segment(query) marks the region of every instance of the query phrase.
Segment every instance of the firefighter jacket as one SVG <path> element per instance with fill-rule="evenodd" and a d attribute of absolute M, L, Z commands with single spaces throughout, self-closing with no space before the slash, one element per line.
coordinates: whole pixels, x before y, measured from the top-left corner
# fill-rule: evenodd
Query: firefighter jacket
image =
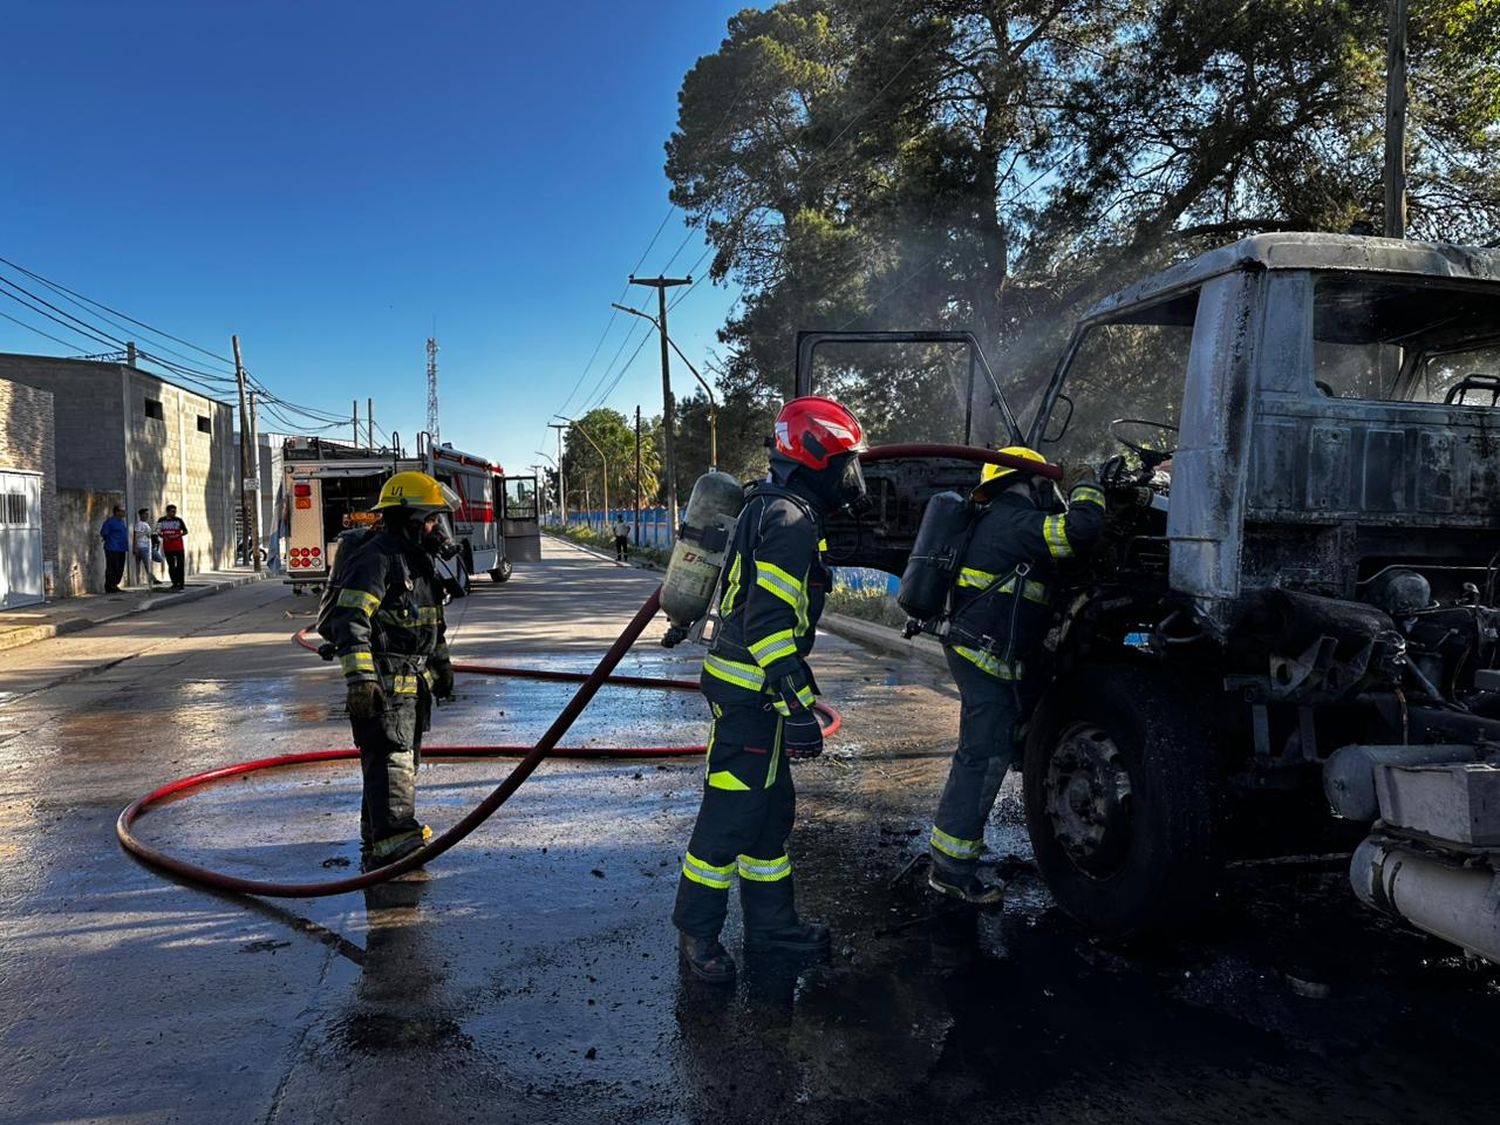
<path fill-rule="evenodd" d="M 440 583 L 429 556 L 383 528 L 366 540 L 345 545 L 355 551 L 342 571 L 342 585 L 327 620 L 327 629 L 348 682 L 376 680 L 394 696 L 417 695 L 419 677 L 432 687 L 428 663 L 448 661 Z"/>
<path fill-rule="evenodd" d="M 1005 492 L 982 509 L 963 554 L 953 590 L 952 610 L 945 644 L 986 673 L 1002 680 L 1020 680 L 1025 674 L 1024 661 L 1042 641 L 1050 624 L 1055 563 L 1089 551 L 1103 531 L 1104 495 L 1097 485 L 1085 482 L 1072 489 L 1066 513 L 1044 514 L 1029 497 Z"/>
<path fill-rule="evenodd" d="M 807 708 L 814 702 L 811 673 L 804 662 L 815 640 L 815 627 L 821 615 L 831 575 L 821 558 L 823 544 L 820 511 L 811 497 L 795 488 L 764 482 L 754 486 L 736 526 L 720 582 L 719 626 L 699 679 L 708 700 L 723 705 L 772 703 L 778 713 L 790 713 L 778 694 L 778 680 L 800 673 L 806 686 L 799 687 L 798 696 Z"/>

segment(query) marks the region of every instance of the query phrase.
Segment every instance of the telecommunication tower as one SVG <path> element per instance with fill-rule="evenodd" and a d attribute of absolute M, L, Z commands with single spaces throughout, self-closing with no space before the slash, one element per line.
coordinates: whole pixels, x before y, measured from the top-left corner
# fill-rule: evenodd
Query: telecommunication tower
<path fill-rule="evenodd" d="M 438 346 L 435 336 L 429 336 L 426 343 L 427 357 L 427 429 L 433 445 L 439 444 L 439 414 L 437 358 Z"/>

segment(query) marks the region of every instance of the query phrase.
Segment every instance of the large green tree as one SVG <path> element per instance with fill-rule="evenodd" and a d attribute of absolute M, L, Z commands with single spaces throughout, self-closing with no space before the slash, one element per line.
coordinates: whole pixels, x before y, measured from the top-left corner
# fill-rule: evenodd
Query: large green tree
<path fill-rule="evenodd" d="M 712 276 L 739 281 L 745 297 L 723 331 L 726 384 L 775 397 L 790 392 L 793 335 L 798 328 L 937 327 L 971 329 L 1018 396 L 1053 357 L 1057 334 L 1083 304 L 1132 275 L 1246 233 L 1270 229 L 1344 230 L 1360 219 L 1380 223 L 1386 4 L 1351 0 L 816 0 L 786 0 L 730 19 L 724 44 L 686 74 L 666 161 L 674 201 L 704 230 L 714 249 Z M 1500 5 L 1474 0 L 1427 0 L 1413 13 L 1410 230 L 1417 236 L 1476 242 L 1495 237 L 1500 218 Z M 935 412 L 943 427 L 953 425 L 965 372 L 941 351 L 909 348 L 876 359 L 832 356 L 823 379 L 863 412 L 876 437 L 896 436 Z"/>
<path fill-rule="evenodd" d="M 636 491 L 636 440 L 634 423 L 615 410 L 599 406 L 572 422 L 564 433 L 562 468 L 570 511 L 604 508 L 607 469 L 609 502 L 613 510 L 629 510 L 653 503 L 659 486 L 660 461 L 654 435 L 643 427 L 641 443 L 641 485 L 639 497 Z"/>

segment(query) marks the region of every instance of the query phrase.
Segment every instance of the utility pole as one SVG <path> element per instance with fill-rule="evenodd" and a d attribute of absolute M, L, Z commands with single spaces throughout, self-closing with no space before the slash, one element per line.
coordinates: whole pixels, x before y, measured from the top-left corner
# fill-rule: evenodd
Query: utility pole
<path fill-rule="evenodd" d="M 373 398 L 367 398 L 366 426 L 368 438 L 368 444 L 371 449 L 377 448 L 375 437 L 375 427 L 373 417 Z"/>
<path fill-rule="evenodd" d="M 552 423 L 548 427 L 557 430 L 558 451 L 557 458 L 557 466 L 559 486 L 559 503 L 561 518 L 561 526 L 567 528 L 567 512 L 565 480 L 563 466 L 563 432 L 567 427 L 563 425 Z"/>
<path fill-rule="evenodd" d="M 427 339 L 427 427 L 430 443 L 434 447 L 439 444 L 439 413 L 437 357 L 438 345 L 434 334 Z"/>
<path fill-rule="evenodd" d="M 638 279 L 631 274 L 628 283 L 657 289 L 659 308 L 658 322 L 663 388 L 663 463 L 666 476 L 667 511 L 669 526 L 674 536 L 677 527 L 678 507 L 675 472 L 675 412 L 670 377 L 666 292 L 668 288 L 692 284 L 692 277 L 677 278 Z"/>
<path fill-rule="evenodd" d="M 1408 98 L 1407 53 L 1408 0 L 1390 0 L 1387 74 L 1385 161 L 1384 234 L 1388 237 L 1402 239 L 1406 237 L 1406 153 L 1405 139 Z"/>
<path fill-rule="evenodd" d="M 360 447 L 360 429 L 358 403 L 357 398 L 352 400 L 352 419 L 353 443 L 355 447 Z"/>
<path fill-rule="evenodd" d="M 638 404 L 635 413 L 635 491 L 634 516 L 634 541 L 639 548 L 641 542 L 640 534 L 642 476 L 641 441 L 641 408 Z"/>
<path fill-rule="evenodd" d="M 250 443 L 245 371 L 242 363 L 240 343 L 237 335 L 232 335 L 232 348 L 234 357 L 239 400 L 241 466 L 240 496 L 242 553 L 253 560 L 254 570 L 258 573 L 261 569 L 258 548 L 258 511 L 252 511 L 247 501 L 247 483 L 251 477 L 250 463 L 253 452 Z"/>
<path fill-rule="evenodd" d="M 666 339 L 678 356 L 687 366 L 706 394 L 709 402 L 710 456 L 709 469 L 717 469 L 717 403 L 712 389 L 679 346 L 668 335 Z M 612 302 L 611 307 L 646 320 L 661 330 L 661 326 L 656 319 L 637 309 Z"/>

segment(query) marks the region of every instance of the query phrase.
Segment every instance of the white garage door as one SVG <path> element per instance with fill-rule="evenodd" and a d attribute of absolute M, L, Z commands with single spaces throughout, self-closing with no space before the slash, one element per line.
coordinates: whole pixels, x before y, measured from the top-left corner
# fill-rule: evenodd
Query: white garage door
<path fill-rule="evenodd" d="M 41 517 L 41 474 L 0 470 L 0 609 L 37 603 L 43 601 L 43 559 Z"/>

